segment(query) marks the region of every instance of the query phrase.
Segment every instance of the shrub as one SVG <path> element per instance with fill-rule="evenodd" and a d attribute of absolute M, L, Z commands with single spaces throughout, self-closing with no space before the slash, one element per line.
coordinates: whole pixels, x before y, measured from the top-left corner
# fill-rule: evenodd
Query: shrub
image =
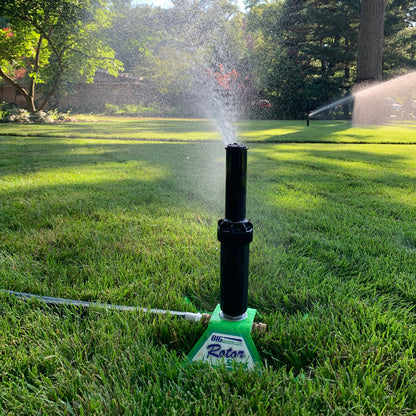
<path fill-rule="evenodd" d="M 155 104 L 148 107 L 140 104 L 137 105 L 133 104 L 126 104 L 122 106 L 118 106 L 114 104 L 106 103 L 104 111 L 106 115 L 114 115 L 135 116 L 139 117 L 140 116 L 144 117 L 149 116 L 158 116 L 162 115 L 166 113 L 166 109 L 162 109 L 159 105 Z"/>
<path fill-rule="evenodd" d="M 62 121 L 69 120 L 69 111 L 67 114 L 59 113 L 57 109 L 46 111 L 41 111 L 31 114 L 26 110 L 15 105 L 16 104 L 2 102 L 0 105 L 0 122 L 32 123 L 34 122 L 39 123 L 52 123 L 56 121 Z"/>
<path fill-rule="evenodd" d="M 114 104 L 107 103 L 106 102 L 104 111 L 106 115 L 114 115 L 120 112 L 119 108 L 118 106 Z"/>
<path fill-rule="evenodd" d="M 6 122 L 29 123 L 30 123 L 30 115 L 28 111 L 21 108 L 15 107 L 4 113 L 3 114 L 3 120 Z"/>
<path fill-rule="evenodd" d="M 25 122 L 30 123 L 29 113 L 25 110 L 12 103 L 1 102 L 0 107 L 0 121 L 5 122 Z"/>
<path fill-rule="evenodd" d="M 153 105 L 148 107 L 142 105 L 138 105 L 137 108 L 136 112 L 138 115 L 145 116 L 157 116 L 162 114 L 163 112 L 157 105 Z"/>
<path fill-rule="evenodd" d="M 38 123 L 53 123 L 55 120 L 53 115 L 53 111 L 46 112 L 44 111 L 40 111 L 30 115 L 30 121 Z"/>

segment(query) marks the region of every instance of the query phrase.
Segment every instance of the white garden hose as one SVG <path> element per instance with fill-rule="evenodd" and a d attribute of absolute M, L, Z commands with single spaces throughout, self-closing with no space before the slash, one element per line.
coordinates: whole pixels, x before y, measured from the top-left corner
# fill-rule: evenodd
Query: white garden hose
<path fill-rule="evenodd" d="M 196 313 L 149 308 L 109 304 L 76 300 L 44 296 L 27 293 L 8 290 L 1 290 L 0 292 L 6 293 L 24 301 L 37 300 L 51 306 L 72 306 L 79 307 L 83 309 L 87 309 L 93 307 L 121 311 L 132 311 L 156 314 L 169 315 L 184 319 L 193 322 L 200 322 L 204 324 L 208 323 L 212 315 L 205 313 Z M 265 332 L 267 327 L 266 324 L 258 322 L 254 322 L 252 328 L 255 331 L 260 333 Z"/>

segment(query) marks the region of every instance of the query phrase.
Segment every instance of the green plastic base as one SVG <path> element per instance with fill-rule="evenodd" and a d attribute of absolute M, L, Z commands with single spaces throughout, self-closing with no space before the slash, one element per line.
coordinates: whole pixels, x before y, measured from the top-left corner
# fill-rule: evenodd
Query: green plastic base
<path fill-rule="evenodd" d="M 230 370 L 240 365 L 247 370 L 254 370 L 261 368 L 261 361 L 256 348 L 250 334 L 256 313 L 256 309 L 247 309 L 247 317 L 240 321 L 232 321 L 224 319 L 220 315 L 221 310 L 218 304 L 212 315 L 207 329 L 188 355 L 188 359 L 192 362 L 199 361 L 205 362 L 214 367 L 224 366 Z"/>

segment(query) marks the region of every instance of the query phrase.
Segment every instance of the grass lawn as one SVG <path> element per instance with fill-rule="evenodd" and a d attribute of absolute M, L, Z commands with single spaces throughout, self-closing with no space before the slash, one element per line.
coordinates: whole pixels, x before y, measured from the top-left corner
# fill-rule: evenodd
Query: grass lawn
<path fill-rule="evenodd" d="M 262 374 L 186 365 L 184 358 L 204 331 L 203 325 L 158 316 L 93 309 L 86 312 L 52 309 L 36 302 L 23 303 L 5 294 L 0 295 L 0 414 L 242 415 L 408 415 L 416 413 L 416 148 L 416 128 L 401 125 L 377 128 L 353 128 L 347 123 L 301 122 L 259 122 L 241 123 L 239 139 L 249 143 L 247 212 L 254 225 L 254 240 L 250 247 L 249 306 L 257 309 L 268 328 L 266 334 L 253 336 L 265 368 Z M 219 244 L 216 238 L 216 221 L 224 215 L 224 147 L 210 123 L 200 120 L 108 119 L 56 125 L 0 125 L 0 288 L 51 296 L 175 310 L 212 311 L 219 300 Z"/>
<path fill-rule="evenodd" d="M 77 116 L 79 123 L 34 124 L 23 127 L 18 124 L 5 124 L 0 126 L 0 134 L 13 136 L 42 137 L 80 138 L 97 139 L 103 138 L 137 140 L 187 142 L 221 140 L 212 122 L 206 120 L 141 118 L 131 117 L 83 116 Z M 274 121 L 256 121 L 242 122 L 238 124 L 239 140 L 246 142 L 287 142 L 291 143 L 296 142 L 362 143 L 393 143 L 416 144 L 416 126 L 398 122 L 387 126 L 374 126 L 363 128 L 353 127 L 350 122 L 342 121 L 325 122 L 312 119 L 308 128 L 305 121 Z"/>

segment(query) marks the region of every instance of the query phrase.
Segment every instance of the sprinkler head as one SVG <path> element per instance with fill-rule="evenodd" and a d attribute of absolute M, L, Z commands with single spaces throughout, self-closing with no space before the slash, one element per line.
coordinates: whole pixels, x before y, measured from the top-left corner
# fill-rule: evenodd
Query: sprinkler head
<path fill-rule="evenodd" d="M 234 143 L 226 146 L 226 183 L 225 218 L 218 221 L 217 235 L 221 245 L 221 258 L 220 301 L 222 318 L 235 321 L 245 319 L 247 308 L 248 284 L 249 245 L 253 237 L 253 227 L 250 221 L 246 218 L 246 186 L 247 164 L 247 146 Z"/>
<path fill-rule="evenodd" d="M 247 147 L 233 142 L 226 147 L 226 199 L 225 204 L 226 218 L 219 220 L 217 231 L 218 239 L 221 243 L 221 262 L 220 303 L 213 312 L 207 329 L 189 354 L 189 360 L 207 362 L 213 366 L 225 365 L 227 369 L 232 370 L 237 365 L 241 365 L 243 369 L 251 370 L 261 368 L 261 361 L 253 341 L 250 335 L 256 313 L 255 309 L 247 308 L 249 243 L 252 241 L 253 229 L 251 222 L 245 218 L 246 210 L 246 189 Z M 260 332 L 265 330 L 264 325 L 259 325 Z"/>

